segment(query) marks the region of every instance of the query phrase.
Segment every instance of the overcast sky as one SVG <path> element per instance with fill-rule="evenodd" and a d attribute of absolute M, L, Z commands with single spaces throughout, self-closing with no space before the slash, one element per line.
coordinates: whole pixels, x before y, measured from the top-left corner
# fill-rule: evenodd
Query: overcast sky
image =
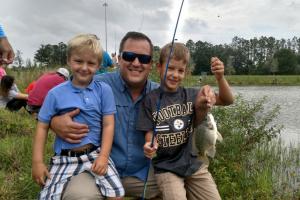
<path fill-rule="evenodd" d="M 176 36 L 179 42 L 185 42 L 189 39 L 195 41 L 201 40 L 216 44 L 230 43 L 234 36 L 242 37 L 246 39 L 263 36 L 273 36 L 277 39 L 285 38 L 300 37 L 300 0 L 185 0 Z M 0 22 L 3 26 L 14 49 L 22 50 L 24 59 L 33 58 L 34 54 L 41 44 L 57 44 L 61 42 L 67 43 L 70 38 L 80 33 L 94 33 L 100 37 L 102 45 L 105 50 L 105 13 L 104 0 L 1 0 L 0 11 Z M 171 41 L 180 5 L 182 0 L 107 0 L 107 49 L 109 53 L 113 52 L 118 49 L 119 42 L 126 32 L 134 30 L 143 32 L 149 36 L 155 45 L 161 46 Z"/>

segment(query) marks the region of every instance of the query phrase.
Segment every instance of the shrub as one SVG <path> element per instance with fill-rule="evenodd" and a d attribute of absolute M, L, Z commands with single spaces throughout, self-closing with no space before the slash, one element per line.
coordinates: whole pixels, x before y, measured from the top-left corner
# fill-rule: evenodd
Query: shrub
<path fill-rule="evenodd" d="M 219 144 L 217 148 L 217 156 L 210 164 L 210 170 L 215 178 L 218 188 L 223 199 L 261 199 L 265 200 L 270 199 L 295 199 L 299 198 L 299 187 L 297 187 L 300 182 L 294 174 L 299 174 L 300 167 L 299 162 L 300 148 L 294 147 L 288 151 L 288 147 L 284 146 L 280 139 L 276 139 L 280 132 L 283 126 L 272 123 L 279 112 L 279 105 L 269 110 L 265 110 L 266 98 L 255 101 L 246 101 L 241 97 L 237 97 L 235 105 L 214 110 L 214 115 L 218 122 L 219 131 L 224 137 L 223 143 Z M 289 180 L 287 182 L 286 175 L 288 173 Z"/>

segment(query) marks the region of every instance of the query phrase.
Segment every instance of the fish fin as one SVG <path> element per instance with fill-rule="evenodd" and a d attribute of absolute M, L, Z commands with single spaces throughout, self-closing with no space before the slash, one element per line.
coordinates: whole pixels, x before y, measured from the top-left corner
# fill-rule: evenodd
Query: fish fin
<path fill-rule="evenodd" d="M 206 151 L 206 155 L 212 158 L 214 158 L 216 151 L 216 150 L 215 146 L 213 146 Z"/>
<path fill-rule="evenodd" d="M 223 138 L 221 134 L 219 134 L 221 133 L 217 131 L 217 140 L 221 142 L 223 141 Z"/>

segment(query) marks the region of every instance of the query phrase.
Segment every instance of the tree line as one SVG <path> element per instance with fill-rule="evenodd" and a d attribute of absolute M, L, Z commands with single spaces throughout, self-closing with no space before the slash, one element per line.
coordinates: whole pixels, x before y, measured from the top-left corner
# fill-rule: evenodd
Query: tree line
<path fill-rule="evenodd" d="M 226 64 L 226 74 L 251 75 L 261 75 L 278 74 L 283 75 L 300 74 L 300 38 L 295 37 L 292 39 L 286 39 L 277 40 L 273 37 L 266 37 L 262 36 L 262 37 L 247 40 L 239 37 L 233 37 L 231 44 L 214 45 L 207 42 L 199 41 L 195 42 L 191 40 L 187 41 L 186 45 L 189 49 L 191 53 L 193 74 L 198 75 L 204 72 L 210 73 L 210 58 L 213 56 L 217 56 Z"/>
<path fill-rule="evenodd" d="M 226 74 L 235 75 L 267 75 L 274 74 L 285 75 L 300 74 L 300 38 L 294 37 L 291 39 L 282 39 L 278 40 L 273 37 L 267 37 L 263 36 L 259 38 L 246 39 L 235 36 L 230 44 L 222 44 L 216 45 L 200 40 L 196 42 L 189 40 L 185 43 L 191 53 L 191 60 L 190 64 L 191 70 L 194 75 L 199 75 L 205 73 L 210 73 L 210 58 L 213 56 L 217 56 L 223 61 L 225 65 Z M 54 45 L 48 44 L 42 44 L 36 52 L 35 52 L 33 65 L 30 60 L 26 60 L 25 67 L 48 66 L 61 66 L 66 65 L 66 53 L 67 45 L 62 42 Z M 21 51 L 17 50 L 15 61 L 15 66 L 23 67 L 24 63 Z M 154 49 L 154 61 L 156 61 L 161 47 L 155 46 Z"/>

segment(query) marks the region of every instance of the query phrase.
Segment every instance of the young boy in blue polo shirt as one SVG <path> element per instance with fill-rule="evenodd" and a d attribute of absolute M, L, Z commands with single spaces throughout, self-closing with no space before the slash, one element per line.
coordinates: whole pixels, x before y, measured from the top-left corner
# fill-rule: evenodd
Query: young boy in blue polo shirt
<path fill-rule="evenodd" d="M 124 194 L 124 190 L 114 165 L 113 161 L 109 157 L 112 145 L 114 130 L 114 114 L 116 110 L 113 94 L 110 86 L 102 82 L 93 79 L 94 75 L 99 68 L 102 57 L 102 49 L 97 37 L 91 34 L 83 34 L 75 37 L 69 41 L 67 51 L 67 63 L 72 72 L 73 76 L 70 80 L 57 86 L 49 91 L 38 115 L 38 122 L 33 146 L 32 175 L 35 182 L 44 187 L 38 199 L 61 199 L 63 190 L 66 184 L 71 178 L 85 171 L 90 172 L 95 178 L 95 182 L 99 188 L 101 194 L 109 199 L 121 199 Z M 53 116 L 60 115 L 76 108 L 80 109 L 81 113 L 73 119 L 78 122 L 88 124 L 89 130 L 87 136 L 83 138 L 79 144 L 71 144 L 56 136 L 54 145 L 55 155 L 51 160 L 49 172 L 43 161 L 43 155 L 50 121 Z"/>

